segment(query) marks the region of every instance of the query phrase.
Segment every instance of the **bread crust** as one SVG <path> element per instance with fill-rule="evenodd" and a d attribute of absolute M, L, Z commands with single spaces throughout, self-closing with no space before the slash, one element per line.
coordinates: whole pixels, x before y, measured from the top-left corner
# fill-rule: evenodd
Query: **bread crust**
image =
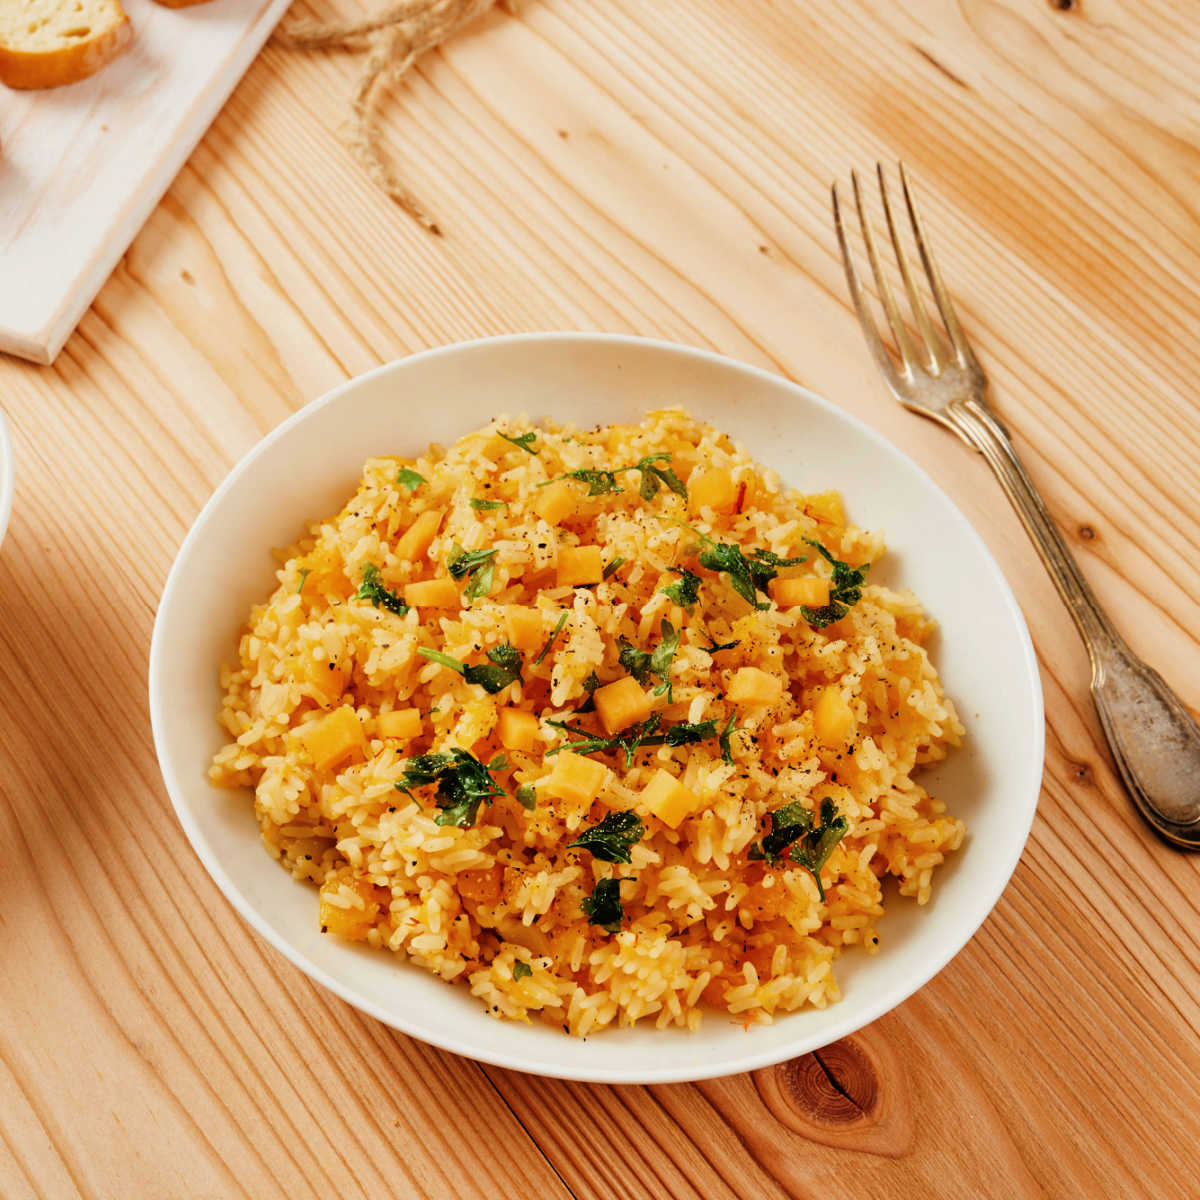
<path fill-rule="evenodd" d="M 127 15 L 122 12 L 119 21 L 84 41 L 57 50 L 32 52 L 15 49 L 0 44 L 0 82 L 11 88 L 25 90 L 57 87 L 77 82 L 94 74 L 120 53 L 132 41 L 133 31 Z"/>

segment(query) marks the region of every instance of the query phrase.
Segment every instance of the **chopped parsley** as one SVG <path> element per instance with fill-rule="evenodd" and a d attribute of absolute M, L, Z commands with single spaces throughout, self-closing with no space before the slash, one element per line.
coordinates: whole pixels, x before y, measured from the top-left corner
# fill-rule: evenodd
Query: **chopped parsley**
<path fill-rule="evenodd" d="M 715 720 L 696 723 L 681 722 L 660 732 L 662 720 L 661 714 L 655 713 L 647 719 L 612 737 L 603 736 L 563 721 L 547 720 L 547 724 L 571 733 L 577 740 L 546 750 L 547 757 L 563 751 L 571 751 L 581 754 L 622 751 L 626 757 L 627 766 L 632 767 L 636 753 L 641 747 L 662 745 L 677 746 L 701 741 L 718 736 Z"/>
<path fill-rule="evenodd" d="M 683 521 L 678 522 L 697 536 L 702 543 L 698 559 L 700 565 L 708 569 L 726 574 L 734 591 L 757 609 L 767 609 L 769 604 L 758 601 L 758 592 L 766 594 L 768 585 L 776 576 L 780 567 L 796 565 L 807 560 L 807 554 L 786 559 L 766 549 L 755 549 L 745 553 L 737 544 L 718 542 Z"/>
<path fill-rule="evenodd" d="M 705 649 L 711 654 L 719 653 L 718 652 L 735 648 L 740 644 L 740 640 L 735 640 L 725 643 L 718 643 L 711 635 L 705 634 L 709 641 L 709 645 Z"/>
<path fill-rule="evenodd" d="M 678 723 L 668 728 L 665 734 L 665 744 L 672 747 L 700 742 L 718 736 L 715 719 L 695 723 L 683 722 Z"/>
<path fill-rule="evenodd" d="M 299 594 L 303 588 L 306 580 L 311 573 L 311 568 L 305 568 L 301 570 L 298 585 L 296 589 L 296 594 Z"/>
<path fill-rule="evenodd" d="M 402 468 L 398 473 L 396 480 L 397 485 L 404 487 L 410 492 L 414 491 L 422 484 L 427 482 L 424 476 L 413 470 L 408 468 Z"/>
<path fill-rule="evenodd" d="M 494 511 L 503 508 L 507 506 L 507 502 L 503 501 L 477 498 L 470 498 L 469 503 L 470 507 L 476 511 Z"/>
<path fill-rule="evenodd" d="M 560 479 L 568 479 L 588 484 L 588 497 L 609 494 L 620 494 L 623 490 L 617 482 L 615 471 L 601 469 L 581 468 L 570 471 L 546 481 L 538 486 L 543 487 Z"/>
<path fill-rule="evenodd" d="M 589 850 L 594 857 L 612 863 L 631 863 L 630 847 L 642 838 L 645 832 L 645 827 L 640 817 L 632 811 L 615 811 L 609 813 L 600 823 L 582 832 L 576 840 L 568 844 L 567 849 L 577 847 Z"/>
<path fill-rule="evenodd" d="M 660 624 L 661 639 L 659 646 L 652 652 L 637 649 L 622 638 L 619 659 L 620 665 L 644 687 L 648 684 L 651 674 L 661 681 L 655 689 L 654 695 L 666 695 L 669 704 L 673 699 L 673 691 L 670 679 L 671 664 L 680 642 L 680 633 L 665 617 Z"/>
<path fill-rule="evenodd" d="M 587 698 L 581 706 L 576 710 L 577 714 L 582 714 L 595 711 L 594 693 L 603 685 L 593 669 L 585 679 L 582 686 Z"/>
<path fill-rule="evenodd" d="M 862 590 L 870 563 L 854 569 L 847 563 L 837 559 L 819 542 L 806 538 L 806 542 L 814 547 L 823 558 L 833 566 L 828 604 L 815 608 L 801 606 L 801 611 L 806 621 L 815 628 L 820 629 L 841 619 L 858 603 L 862 595 Z"/>
<path fill-rule="evenodd" d="M 592 895 L 583 899 L 581 905 L 583 912 L 588 918 L 590 924 L 599 926 L 612 935 L 618 933 L 625 915 L 620 896 L 620 881 L 615 878 L 605 878 L 597 881 Z"/>
<path fill-rule="evenodd" d="M 514 437 L 499 432 L 498 436 L 532 455 L 537 455 L 538 451 L 533 448 L 537 435 L 535 431 L 529 431 Z"/>
<path fill-rule="evenodd" d="M 465 599 L 472 600 L 486 595 L 490 592 L 494 579 L 494 564 L 493 560 L 497 553 L 496 549 L 488 550 L 464 551 L 456 544 L 453 549 L 452 556 L 447 562 L 447 568 L 453 579 L 469 578 L 469 583 L 463 594 Z"/>
<path fill-rule="evenodd" d="M 627 560 L 624 556 L 617 555 L 603 568 L 602 577 L 605 580 L 609 579 Z"/>
<path fill-rule="evenodd" d="M 418 653 L 427 659 L 457 672 L 469 683 L 477 684 L 490 694 L 495 694 L 521 678 L 522 656 L 516 648 L 507 643 L 502 643 L 485 653 L 490 663 L 471 666 L 447 654 L 428 647 L 418 647 Z"/>
<path fill-rule="evenodd" d="M 687 494 L 685 486 L 670 466 L 657 465 L 663 462 L 669 463 L 672 456 L 668 453 L 659 453 L 642 458 L 637 464 L 609 469 L 597 468 L 580 468 L 566 472 L 537 486 L 544 486 L 558 479 L 568 479 L 587 484 L 589 496 L 620 494 L 625 490 L 619 484 L 617 477 L 631 471 L 640 472 L 639 495 L 645 500 L 650 501 L 664 485 L 670 490 L 685 498 Z"/>
<path fill-rule="evenodd" d="M 481 803 L 503 793 L 490 774 L 509 765 L 501 756 L 485 765 L 465 750 L 454 748 L 447 752 L 423 754 L 410 759 L 404 774 L 395 785 L 396 789 L 411 795 L 412 789 L 437 784 L 435 801 L 440 811 L 434 819 L 438 826 L 470 827 L 474 826 Z"/>
<path fill-rule="evenodd" d="M 375 608 L 383 608 L 399 616 L 405 616 L 410 609 L 399 594 L 382 583 L 379 567 L 372 563 L 368 563 L 363 566 L 360 585 L 354 598 L 368 600 Z"/>
<path fill-rule="evenodd" d="M 534 660 L 534 665 L 539 665 L 546 657 L 550 651 L 566 623 L 569 615 L 567 611 L 563 611 L 551 634 Z"/>
<path fill-rule="evenodd" d="M 531 976 L 533 973 L 532 967 L 528 964 L 521 960 L 515 960 L 513 964 L 512 975 L 514 982 L 518 982 L 522 979 Z"/>
<path fill-rule="evenodd" d="M 672 568 L 672 571 L 680 576 L 679 580 L 661 589 L 674 603 L 685 609 L 689 609 L 697 603 L 701 578 L 688 570 L 679 568 Z"/>
<path fill-rule="evenodd" d="M 738 731 L 736 724 L 737 715 L 736 711 L 730 714 L 727 724 L 720 734 L 718 739 L 723 759 L 728 765 L 734 765 L 734 760 L 732 754 L 732 734 Z"/>
<path fill-rule="evenodd" d="M 530 811 L 536 809 L 536 790 L 530 785 L 522 785 L 517 790 L 515 796 L 516 800 L 525 808 Z"/>
<path fill-rule="evenodd" d="M 760 844 L 749 851 L 749 858 L 765 860 L 770 867 L 783 857 L 809 871 L 816 883 L 821 900 L 825 901 L 825 893 L 819 872 L 849 828 L 845 816 L 839 816 L 833 800 L 827 797 L 820 802 L 819 822 L 814 827 L 813 814 L 798 801 L 792 802 L 769 814 L 771 828 Z"/>

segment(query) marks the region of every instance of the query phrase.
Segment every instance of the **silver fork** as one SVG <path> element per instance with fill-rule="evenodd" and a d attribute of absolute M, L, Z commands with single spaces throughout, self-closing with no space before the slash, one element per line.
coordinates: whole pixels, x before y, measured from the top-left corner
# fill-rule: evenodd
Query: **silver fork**
<path fill-rule="evenodd" d="M 856 172 L 850 175 L 866 253 L 899 357 L 897 364 L 885 345 L 865 300 L 846 235 L 836 182 L 832 189 L 833 213 L 840 250 L 854 307 L 870 348 L 891 392 L 905 407 L 946 427 L 983 455 L 1010 499 L 1077 625 L 1091 660 L 1091 691 L 1109 745 L 1125 783 L 1143 817 L 1162 837 L 1182 847 L 1200 848 L 1200 728 L 1159 674 L 1135 655 L 1100 606 L 1017 455 L 1007 430 L 987 403 L 987 379 L 964 334 L 932 254 L 904 166 L 900 165 L 901 188 L 912 234 L 942 324 L 938 328 L 921 300 L 893 211 L 882 166 L 876 164 L 884 216 L 917 333 L 914 339 L 903 321 L 883 271 Z"/>

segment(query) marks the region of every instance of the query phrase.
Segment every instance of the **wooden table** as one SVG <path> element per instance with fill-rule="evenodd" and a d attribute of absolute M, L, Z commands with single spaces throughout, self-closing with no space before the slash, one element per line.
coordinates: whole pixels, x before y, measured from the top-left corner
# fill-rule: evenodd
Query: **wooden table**
<path fill-rule="evenodd" d="M 131 1197 L 321 1196 L 560 1197 L 1196 1196 L 1193 1155 L 1200 1119 L 1198 860 L 1160 844 L 1131 812 L 1097 728 L 1080 641 L 983 461 L 885 396 L 850 312 L 829 221 L 828 183 L 851 166 L 904 157 L 918 178 L 945 271 L 1030 468 L 1116 623 L 1194 707 L 1200 706 L 1200 493 L 1194 376 L 1200 361 L 1200 130 L 1194 15 L 1181 0 L 994 0 L 821 4 L 784 0 L 528 0 L 517 17 L 495 13 L 427 60 L 380 105 L 398 170 L 431 209 L 446 236 L 433 238 L 381 197 L 350 159 L 343 140 L 356 56 L 266 49 L 51 369 L 0 362 L 0 401 L 13 423 L 19 466 L 14 519 L 0 561 L 0 1195 Z M 234 460 L 289 413 L 345 378 L 410 351 L 485 334 L 550 328 L 630 331 L 707 347 L 774 369 L 833 398 L 902 447 L 939 481 L 982 533 L 1016 590 L 1040 653 L 1048 717 L 1047 771 L 1037 824 L 1011 885 L 976 939 L 918 996 L 847 1042 L 754 1076 L 654 1088 L 571 1085 L 479 1066 L 397 1035 L 321 991 L 249 932 L 205 874 L 175 821 L 156 769 L 144 692 L 154 604 L 185 529 Z"/>

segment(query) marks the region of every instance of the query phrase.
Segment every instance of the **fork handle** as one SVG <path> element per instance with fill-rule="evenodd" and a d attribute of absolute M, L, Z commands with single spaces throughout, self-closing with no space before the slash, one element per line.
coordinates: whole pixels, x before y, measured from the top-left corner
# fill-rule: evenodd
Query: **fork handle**
<path fill-rule="evenodd" d="M 944 411 L 956 431 L 984 456 L 1017 512 L 1078 628 L 1091 656 L 1093 672 L 1097 669 L 1097 656 L 1104 648 L 1124 646 L 1124 642 L 1097 600 L 1017 454 L 1006 428 L 988 408 L 972 399 L 949 403 Z"/>
<path fill-rule="evenodd" d="M 977 399 L 950 402 L 943 411 L 947 423 L 965 440 L 983 454 L 1020 517 L 1077 626 L 1088 649 L 1091 665 L 1091 691 L 1107 738 L 1123 778 L 1134 799 L 1155 828 L 1169 840 L 1196 848 L 1200 828 L 1200 727 L 1160 675 L 1135 655 L 1099 604 L 1020 459 L 1003 424 Z"/>

